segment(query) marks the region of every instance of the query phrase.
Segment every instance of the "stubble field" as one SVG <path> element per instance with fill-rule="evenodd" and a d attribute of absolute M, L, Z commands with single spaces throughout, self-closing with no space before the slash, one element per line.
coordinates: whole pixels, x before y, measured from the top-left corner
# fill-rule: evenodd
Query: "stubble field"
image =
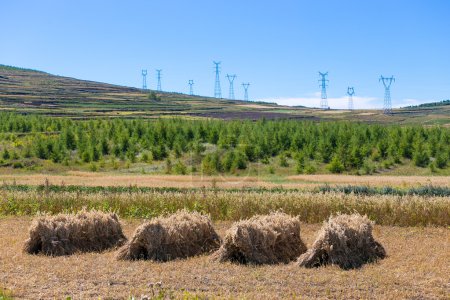
<path fill-rule="evenodd" d="M 449 183 L 446 177 L 420 177 L 301 175 L 285 178 L 282 183 L 259 178 L 219 177 L 113 175 L 94 173 L 74 173 L 67 175 L 2 176 L 3 183 L 0 187 L 0 289 L 18 299 L 130 299 L 145 295 L 158 299 L 182 298 L 187 299 L 228 298 L 237 299 L 279 299 L 286 298 L 309 299 L 447 299 L 450 292 L 450 210 Z M 22 246 L 32 219 L 39 212 L 55 213 L 80 211 L 83 207 L 117 212 L 122 220 L 125 234 L 129 237 L 143 219 L 173 212 L 182 208 L 199 211 L 210 215 L 217 231 L 222 237 L 234 221 L 277 210 L 298 216 L 302 222 L 301 236 L 310 248 L 322 223 L 331 215 L 339 212 L 350 213 L 357 211 L 368 216 L 377 223 L 373 235 L 386 249 L 388 258 L 349 272 L 333 266 L 310 269 L 301 268 L 294 263 L 288 265 L 252 266 L 213 262 L 208 255 L 164 263 L 145 261 L 127 262 L 115 260 L 115 251 L 83 254 L 53 258 L 22 253 Z"/>
<path fill-rule="evenodd" d="M 30 221 L 29 217 L 8 217 L 0 219 L 0 281 L 3 287 L 11 290 L 14 296 L 20 299 L 63 299 L 68 296 L 74 299 L 127 299 L 133 296 L 139 299 L 142 295 L 192 299 L 198 298 L 234 298 L 259 299 L 292 298 L 302 299 L 333 298 L 362 299 L 448 299 L 449 291 L 450 230 L 446 228 L 428 228 L 375 226 L 374 236 L 386 247 L 388 258 L 373 264 L 366 265 L 359 269 L 346 271 L 334 266 L 311 269 L 300 268 L 294 264 L 269 266 L 244 266 L 235 264 L 211 262 L 209 256 L 204 256 L 164 263 L 141 261 L 131 262 L 115 261 L 114 251 L 97 254 L 80 254 L 67 257 L 50 258 L 42 256 L 31 256 L 21 252 L 22 243 L 25 239 Z M 302 224 L 301 236 L 310 247 L 320 224 Z M 124 230 L 128 237 L 140 222 L 140 220 L 124 220 Z M 231 223 L 227 222 L 215 222 L 218 233 L 222 236 Z"/>

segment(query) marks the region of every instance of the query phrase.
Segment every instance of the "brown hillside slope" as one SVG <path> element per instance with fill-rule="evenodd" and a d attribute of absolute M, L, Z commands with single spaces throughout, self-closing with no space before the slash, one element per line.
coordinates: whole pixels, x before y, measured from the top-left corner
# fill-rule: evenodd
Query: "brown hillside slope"
<path fill-rule="evenodd" d="M 182 93 L 144 91 L 140 89 L 53 75 L 43 72 L 0 65 L 0 110 L 61 116 L 67 116 L 79 118 L 102 117 L 139 117 L 152 118 L 165 116 L 197 118 L 202 117 L 229 119 L 291 118 L 303 120 L 325 121 L 336 120 L 345 120 L 375 123 L 406 124 L 439 124 L 450 127 L 450 105 L 444 105 L 395 109 L 392 116 L 384 116 L 380 110 L 329 110 L 325 111 L 312 108 L 283 106 L 270 103 L 258 103 L 235 100 L 219 99 L 201 96 L 190 96 Z M 355 103 L 356 109 L 359 104 Z"/>

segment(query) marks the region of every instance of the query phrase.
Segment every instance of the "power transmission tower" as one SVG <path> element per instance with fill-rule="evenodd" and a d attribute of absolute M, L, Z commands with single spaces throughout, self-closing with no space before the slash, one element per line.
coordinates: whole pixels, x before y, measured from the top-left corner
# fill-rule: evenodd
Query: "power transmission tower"
<path fill-rule="evenodd" d="M 142 77 L 143 81 L 142 85 L 142 89 L 145 90 L 147 89 L 147 81 L 146 83 L 147 70 L 142 70 Z"/>
<path fill-rule="evenodd" d="M 321 79 L 319 79 L 321 90 L 321 98 L 320 107 L 323 109 L 328 109 L 327 92 L 326 93 L 327 82 L 329 82 L 330 81 L 325 78 L 328 76 L 328 72 L 324 73 L 319 72 L 319 74 L 321 77 Z"/>
<path fill-rule="evenodd" d="M 390 87 L 393 81 L 394 82 L 395 82 L 395 78 L 393 76 L 389 77 L 383 77 L 382 74 L 379 80 L 380 82 L 381 80 L 385 88 L 385 93 L 383 109 L 384 114 L 392 114 L 392 108 L 390 91 Z"/>
<path fill-rule="evenodd" d="M 194 81 L 193 80 L 189 80 L 188 83 L 190 87 L 190 90 L 189 95 L 194 95 L 193 90 Z"/>
<path fill-rule="evenodd" d="M 250 83 L 242 83 L 242 85 L 244 88 L 244 99 L 245 101 L 249 101 L 248 90 L 248 89 L 250 85 Z"/>
<path fill-rule="evenodd" d="M 214 97 L 217 98 L 222 98 L 220 80 L 220 66 L 221 62 L 214 62 L 216 61 L 212 62 L 215 64 L 215 82 Z"/>
<path fill-rule="evenodd" d="M 234 89 L 234 80 L 236 77 L 236 75 L 235 74 L 231 75 L 227 74 L 226 76 L 229 82 L 229 99 L 235 100 Z"/>
<path fill-rule="evenodd" d="M 162 70 L 161 69 L 158 69 L 156 70 L 157 74 L 157 91 L 162 91 L 161 84 L 161 74 Z"/>
<path fill-rule="evenodd" d="M 348 97 L 349 95 L 348 102 L 348 108 L 349 110 L 353 110 L 354 109 L 353 104 L 353 96 L 355 93 L 354 88 L 352 87 L 348 87 L 347 91 Z"/>

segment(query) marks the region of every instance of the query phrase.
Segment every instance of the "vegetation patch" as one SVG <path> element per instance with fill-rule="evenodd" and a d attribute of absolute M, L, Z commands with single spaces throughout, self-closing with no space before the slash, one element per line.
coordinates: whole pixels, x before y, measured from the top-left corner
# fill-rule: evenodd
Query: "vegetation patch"
<path fill-rule="evenodd" d="M 14 299 L 13 296 L 12 292 L 6 289 L 4 289 L 0 287 L 0 300 L 12 300 Z"/>
<path fill-rule="evenodd" d="M 341 192 L 346 194 L 369 195 L 398 195 L 402 196 L 407 195 L 430 196 L 450 197 L 450 187 L 440 186 L 436 186 L 428 185 L 417 187 L 413 187 L 406 189 L 395 188 L 389 186 L 381 187 L 359 186 L 355 186 L 349 185 L 347 186 L 340 186 L 336 187 L 324 186 L 318 188 L 318 192 L 319 191 L 323 193 L 332 192 Z"/>
<path fill-rule="evenodd" d="M 153 172 L 172 174 L 245 174 L 260 164 L 268 164 L 269 173 L 283 174 L 289 172 L 301 174 L 330 173 L 371 174 L 410 165 L 418 171 L 428 167 L 430 173 L 446 173 L 449 168 L 450 146 L 450 128 L 436 126 L 430 127 L 411 125 L 400 126 L 392 125 L 373 125 L 345 122 L 327 122 L 317 123 L 309 121 L 279 120 L 241 121 L 168 119 L 146 120 L 105 119 L 79 120 L 31 115 L 24 116 L 11 113 L 0 112 L 0 166 L 29 170 L 37 168 L 54 168 L 65 171 L 72 169 L 98 171 L 130 170 L 134 167 L 145 170 L 145 165 L 158 166 Z"/>

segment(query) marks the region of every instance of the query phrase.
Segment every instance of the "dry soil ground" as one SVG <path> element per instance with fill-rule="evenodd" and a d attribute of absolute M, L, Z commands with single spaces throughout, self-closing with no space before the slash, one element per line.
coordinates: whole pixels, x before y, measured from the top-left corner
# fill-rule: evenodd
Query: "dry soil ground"
<path fill-rule="evenodd" d="M 357 270 L 344 271 L 333 265 L 316 269 L 303 269 L 294 264 L 270 266 L 245 266 L 227 263 L 223 264 L 211 262 L 208 256 L 204 256 L 165 263 L 157 263 L 145 261 L 131 262 L 117 262 L 114 257 L 114 251 L 98 254 L 83 254 L 54 258 L 27 255 L 21 252 L 21 246 L 26 237 L 30 219 L 25 217 L 2 217 L 0 221 L 0 287 L 11 289 L 18 299 L 63 299 L 67 296 L 77 299 L 123 299 L 132 296 L 151 295 L 159 290 L 151 285 L 161 281 L 164 291 L 181 297 L 183 289 L 192 294 L 222 298 L 271 299 L 282 298 L 403 299 L 449 299 L 450 291 L 450 228 L 407 228 L 375 226 L 374 236 L 384 245 L 389 256 L 385 259 Z M 309 225 L 305 223 L 302 227 L 302 236 L 310 247 L 320 224 Z M 129 236 L 140 221 L 136 220 L 124 220 L 125 233 Z M 221 236 L 229 226 L 230 222 L 220 222 L 215 224 Z"/>

